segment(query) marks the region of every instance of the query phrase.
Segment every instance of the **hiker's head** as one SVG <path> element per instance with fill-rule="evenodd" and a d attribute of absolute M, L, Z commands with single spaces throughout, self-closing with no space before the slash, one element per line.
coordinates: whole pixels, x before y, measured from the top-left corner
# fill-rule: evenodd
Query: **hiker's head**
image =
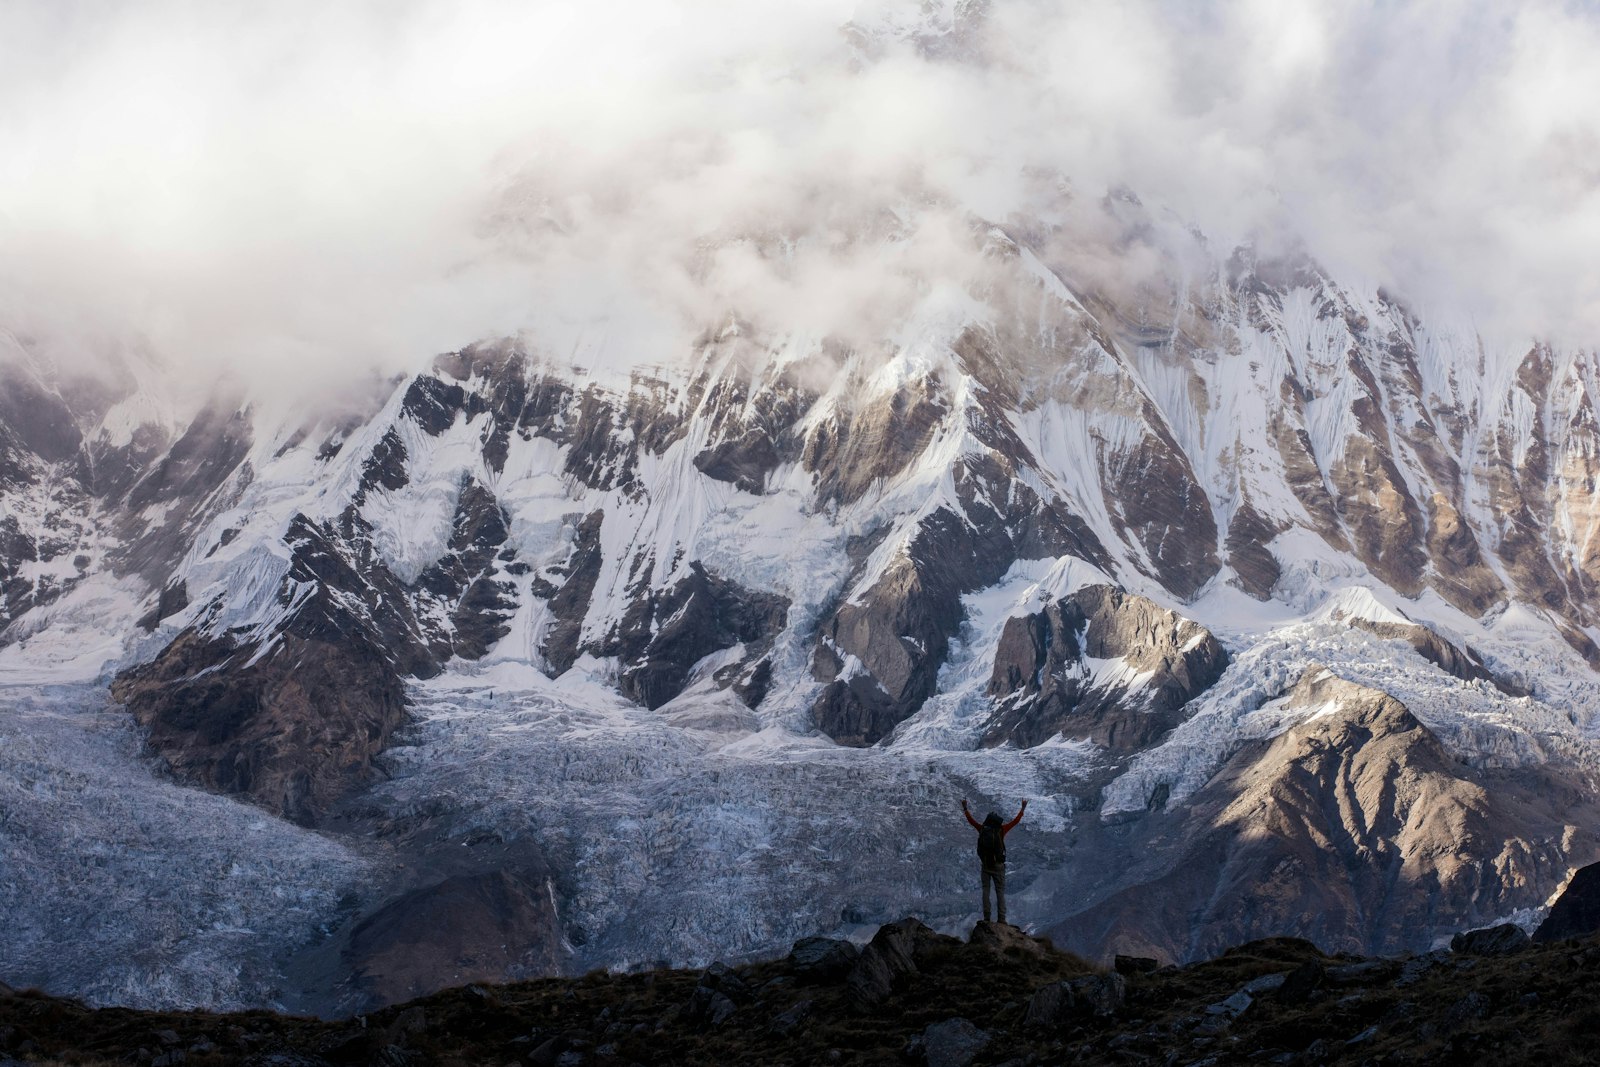
<path fill-rule="evenodd" d="M 996 812 L 990 811 L 984 819 L 984 825 L 994 827 L 998 827 L 1003 825 L 1003 818 Z"/>

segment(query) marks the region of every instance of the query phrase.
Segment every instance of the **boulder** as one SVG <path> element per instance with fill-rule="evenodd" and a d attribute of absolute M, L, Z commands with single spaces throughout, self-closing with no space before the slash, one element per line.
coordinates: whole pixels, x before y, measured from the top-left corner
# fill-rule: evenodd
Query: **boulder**
<path fill-rule="evenodd" d="M 334 1064 L 366 1064 L 372 1061 L 382 1047 L 386 1044 L 381 1031 L 359 1026 L 352 1026 L 348 1029 L 334 1032 L 318 1042 L 315 1047 L 317 1054 Z M 201 1046 L 210 1043 L 202 1041 L 191 1046 L 189 1052 L 198 1053 L 212 1050 Z"/>
<path fill-rule="evenodd" d="M 1376 1024 L 1368 1027 L 1344 1042 L 1346 1047 L 1353 1047 L 1367 1042 L 1373 1039 L 1378 1034 L 1379 1028 Z"/>
<path fill-rule="evenodd" d="M 1034 938 L 1015 927 L 1007 924 L 981 920 L 975 926 L 968 941 L 971 945 L 986 948 L 994 952 L 1020 954 L 1041 959 L 1054 948 L 1047 939 Z"/>
<path fill-rule="evenodd" d="M 860 949 L 850 941 L 823 937 L 807 937 L 795 943 L 788 959 L 788 964 L 797 979 L 805 982 L 822 983 L 838 980 L 848 974 L 860 954 Z"/>
<path fill-rule="evenodd" d="M 737 1010 L 737 1005 L 724 994 L 698 987 L 691 997 L 689 1019 L 713 1027 L 722 1026 Z"/>
<path fill-rule="evenodd" d="M 287 1050 L 278 1050 L 258 1054 L 240 1061 L 244 1067 L 327 1067 L 328 1061 L 320 1057 Z M 385 1046 L 371 1061 L 378 1067 L 410 1067 L 420 1061 L 407 1051 L 396 1046 Z M 156 1061 L 167 1057 L 155 1056 L 149 1062 L 151 1067 L 155 1067 Z M 171 1059 L 161 1067 L 172 1067 Z"/>
<path fill-rule="evenodd" d="M 564 1035 L 555 1035 L 538 1044 L 529 1054 L 528 1061 L 532 1067 L 555 1067 L 569 1050 L 569 1043 Z"/>
<path fill-rule="evenodd" d="M 1126 998 L 1126 982 L 1121 974 L 1095 974 L 1049 984 L 1036 990 L 1031 999 L 1024 1020 L 1025 1027 L 1037 1029 L 1056 1029 L 1070 1022 L 1090 1017 L 1108 1017 L 1121 1008 Z"/>
<path fill-rule="evenodd" d="M 1044 986 L 1036 990 L 1031 998 L 1024 1019 L 1024 1025 L 1031 1029 L 1056 1029 L 1077 1015 L 1077 1003 L 1067 981 L 1061 981 Z"/>
<path fill-rule="evenodd" d="M 1081 1004 L 1087 1007 L 1090 1013 L 1097 1017 L 1110 1016 L 1122 1007 L 1126 997 L 1126 982 L 1121 975 L 1115 973 L 1090 975 L 1071 980 L 1069 984 Z"/>
<path fill-rule="evenodd" d="M 873 1006 L 888 998 L 905 976 L 917 972 L 917 954 L 942 938 L 916 918 L 907 918 L 880 928 L 852 966 L 846 980 L 851 992 L 863 1006 Z"/>
<path fill-rule="evenodd" d="M 1161 967 L 1157 959 L 1146 957 L 1132 956 L 1117 954 L 1114 960 L 1114 969 L 1116 973 L 1124 975 L 1145 974 L 1152 973 Z"/>
<path fill-rule="evenodd" d="M 754 1002 L 756 994 L 739 975 L 722 962 L 715 962 L 702 973 L 685 1009 L 686 1017 L 693 1025 L 717 1027 L 723 1025 L 742 1005 Z"/>
<path fill-rule="evenodd" d="M 801 1000 L 774 1018 L 771 1025 L 771 1029 L 778 1034 L 787 1034 L 792 1032 L 807 1020 L 813 1014 L 815 1006 L 812 1000 Z"/>
<path fill-rule="evenodd" d="M 1324 972 L 1328 981 L 1335 984 L 1365 983 L 1388 978 L 1400 969 L 1400 965 L 1394 960 L 1382 959 L 1371 959 L 1351 963 L 1328 966 Z"/>
<path fill-rule="evenodd" d="M 1442 1022 L 1446 1028 L 1454 1030 L 1469 1022 L 1487 1017 L 1492 1008 L 1492 1003 L 1487 996 L 1477 991 L 1471 991 L 1453 1003 L 1445 1012 Z"/>
<path fill-rule="evenodd" d="M 1285 984 L 1289 972 L 1274 972 L 1254 979 L 1242 986 L 1242 991 L 1252 996 L 1258 996 L 1278 990 Z"/>
<path fill-rule="evenodd" d="M 1545 942 L 1590 936 L 1600 931 L 1600 862 L 1578 869 L 1532 937 L 1534 942 Z"/>
<path fill-rule="evenodd" d="M 389 1043 L 404 1045 L 409 1036 L 426 1031 L 429 1022 L 424 1009 L 419 1006 L 412 1006 L 400 1012 L 385 1029 L 384 1036 Z"/>
<path fill-rule="evenodd" d="M 1326 966 L 1317 960 L 1307 960 L 1286 975 L 1285 979 L 1275 992 L 1276 999 L 1287 1004 L 1300 1004 L 1306 1002 L 1316 990 L 1322 986 L 1326 979 Z"/>
<path fill-rule="evenodd" d="M 1247 990 L 1241 989 L 1222 1001 L 1209 1005 L 1205 1010 L 1208 1015 L 1220 1016 L 1230 1020 L 1242 1015 L 1253 1004 L 1253 998 Z"/>
<path fill-rule="evenodd" d="M 968 1067 L 992 1040 L 991 1035 L 964 1018 L 956 1017 L 926 1026 L 917 1044 L 928 1067 Z"/>
<path fill-rule="evenodd" d="M 1457 954 L 1487 956 L 1506 955 L 1520 950 L 1528 946 L 1531 940 L 1526 932 L 1519 926 L 1509 923 L 1456 934 L 1451 941 L 1451 951 Z"/>
<path fill-rule="evenodd" d="M 1400 989 L 1406 988 L 1424 979 L 1448 957 L 1447 953 L 1437 951 L 1422 956 L 1414 957 L 1403 962 L 1400 973 L 1393 983 L 1395 988 Z"/>
<path fill-rule="evenodd" d="M 731 968 L 721 961 L 715 961 L 700 974 L 699 986 L 713 989 L 726 995 L 740 1004 L 753 1002 L 756 998 L 754 990 Z"/>

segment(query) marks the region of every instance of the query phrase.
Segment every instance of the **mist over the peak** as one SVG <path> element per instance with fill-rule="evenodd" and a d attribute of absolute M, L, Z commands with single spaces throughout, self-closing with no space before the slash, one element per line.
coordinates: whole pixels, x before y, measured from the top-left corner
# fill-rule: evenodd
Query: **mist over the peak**
<path fill-rule="evenodd" d="M 1592 345 L 1600 332 L 1600 83 L 1600 14 L 1552 0 L 1506 7 L 1455 0 L 1349 5 L 1253 0 L 1204 7 L 1153 0 L 1116 5 L 1058 5 L 1035 0 L 760 4 L 699 0 L 647 4 L 375 2 L 342 5 L 38 0 L 0 7 L 0 325 L 70 352 L 77 338 L 128 336 L 181 367 L 292 387 L 416 363 L 477 338 L 523 332 L 553 355 L 620 367 L 675 358 L 706 323 L 732 312 L 775 327 L 876 338 L 933 282 L 967 283 L 980 268 L 983 222 L 1041 233 L 1058 263 L 1093 274 L 1171 268 L 1181 237 L 1151 266 L 1114 250 L 1101 205 L 1108 189 L 1133 189 L 1150 217 L 1223 257 L 1236 245 L 1303 249 L 1338 275 L 1388 287 L 1503 336 Z"/>

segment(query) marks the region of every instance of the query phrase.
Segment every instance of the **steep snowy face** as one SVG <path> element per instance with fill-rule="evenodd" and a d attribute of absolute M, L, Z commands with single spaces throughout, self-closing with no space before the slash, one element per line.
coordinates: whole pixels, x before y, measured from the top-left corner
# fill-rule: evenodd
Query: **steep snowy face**
<path fill-rule="evenodd" d="M 1593 614 L 1588 493 L 1583 481 L 1594 436 L 1586 412 L 1592 408 L 1594 360 L 1591 353 L 1489 352 L 1471 332 L 1419 321 L 1383 294 L 1355 294 L 1318 275 L 1301 273 L 1289 285 L 1267 286 L 1258 270 L 1242 272 L 1211 306 L 1230 327 L 1222 352 L 1199 350 L 1182 364 L 1190 394 L 1205 398 L 1191 405 L 1184 445 L 1203 471 L 1236 582 L 1254 595 L 1292 598 L 1307 569 L 1338 556 L 1357 559 L 1368 574 L 1408 598 L 1428 589 L 1475 617 L 1508 598 L 1539 604 L 1559 614 L 1566 638 L 1592 660 L 1596 650 L 1583 631 Z M 1185 347 L 1182 318 L 1172 321 L 1173 337 L 1138 351 L 1146 368 L 1160 367 Z"/>
<path fill-rule="evenodd" d="M 358 767 L 397 721 L 381 673 L 427 677 L 451 661 L 516 657 L 557 675 L 579 664 L 649 708 L 669 703 L 702 670 L 770 720 L 860 745 L 879 742 L 926 703 L 963 622 L 962 596 L 996 583 L 1018 559 L 1090 559 L 1111 574 L 1190 598 L 1220 573 L 1215 524 L 1205 493 L 1148 389 L 1100 324 L 1035 257 L 995 230 L 982 237 L 996 268 L 981 294 L 933 289 L 894 342 L 877 351 L 848 350 L 822 337 L 755 338 L 737 322 L 703 339 L 690 365 L 640 371 L 610 387 L 506 345 L 469 348 L 399 386 L 379 416 L 357 429 L 275 431 L 250 457 L 239 496 L 216 505 L 185 559 L 163 581 L 163 651 L 123 676 L 118 691 L 145 721 L 187 731 L 229 678 L 252 676 L 237 722 L 287 709 L 272 666 L 303 661 L 302 641 L 342 647 L 374 668 L 343 690 L 368 694 L 338 733 L 329 763 Z M 308 818 L 336 786 L 300 769 L 263 773 L 230 742 L 205 757 L 199 777 Z"/>
<path fill-rule="evenodd" d="M 22 614 L 76 576 L 62 570 L 68 541 L 115 538 L 114 573 L 136 574 L 160 589 L 142 621 L 155 632 L 117 690 L 158 736 L 197 759 L 193 772 L 209 785 L 240 791 L 307 820 L 349 784 L 403 719 L 403 677 L 428 677 L 453 663 L 514 659 L 556 676 L 577 668 L 651 709 L 667 704 L 703 673 L 758 713 L 760 721 L 872 745 L 894 735 L 938 690 L 968 616 L 962 598 L 995 585 L 1018 563 L 1073 558 L 1095 566 L 1110 584 L 1176 606 L 1229 586 L 1262 601 L 1314 608 L 1322 589 L 1342 578 L 1388 588 L 1408 599 L 1434 594 L 1468 618 L 1514 601 L 1533 605 L 1586 657 L 1600 658 L 1586 630 L 1594 611 L 1588 457 L 1598 448 L 1591 408 L 1594 359 L 1540 348 L 1521 355 L 1489 351 L 1471 333 L 1421 322 L 1385 295 L 1343 288 L 1306 263 L 1259 265 L 1242 253 L 1210 276 L 1121 293 L 1079 292 L 1020 240 L 997 228 L 973 231 L 988 270 L 972 287 L 931 286 L 896 334 L 868 348 L 804 334 L 772 335 L 734 319 L 700 340 L 684 363 L 598 377 L 511 343 L 477 345 L 399 383 L 374 417 L 255 427 L 249 407 L 213 402 L 180 427 L 116 429 L 131 420 L 126 398 L 102 415 L 97 437 L 12 417 L 7 611 Z M 287 683 L 290 664 L 327 661 L 328 680 L 355 697 L 324 742 L 235 746 L 258 719 L 262 737 L 316 716 Z M 1011 709 L 992 737 L 1030 745 L 1059 733 L 1060 700 L 1010 686 L 991 693 Z M 1180 708 L 1221 671 L 1220 645 L 1163 687 L 1164 726 L 1136 719 L 1137 748 L 1181 719 Z M 57 542 L 41 540 L 43 525 L 79 524 Z M 302 767 L 307 748 L 326 749 L 326 769 Z"/>
<path fill-rule="evenodd" d="M 96 374 L 65 371 L 49 351 L 38 351 L 6 333 L 0 335 L 0 534 L 0 648 L 61 624 L 60 613 L 78 614 L 58 601 L 77 588 L 85 600 L 143 597 L 152 585 L 159 586 L 190 547 L 199 525 L 250 480 L 248 467 L 242 465 L 250 445 L 250 424 L 237 399 L 218 391 L 206 404 L 197 403 L 137 351 L 114 352 Z M 108 632 L 127 622 L 105 618 Z"/>

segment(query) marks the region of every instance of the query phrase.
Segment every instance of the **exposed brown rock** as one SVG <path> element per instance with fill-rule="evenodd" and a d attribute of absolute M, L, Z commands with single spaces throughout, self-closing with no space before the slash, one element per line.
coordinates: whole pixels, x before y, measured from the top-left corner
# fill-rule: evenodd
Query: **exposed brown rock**
<path fill-rule="evenodd" d="M 1154 428 L 1129 453 L 1103 454 L 1100 462 L 1107 475 L 1102 482 L 1107 509 L 1123 530 L 1142 547 L 1163 585 L 1181 598 L 1193 598 L 1221 567 L 1217 554 L 1217 529 L 1208 498 L 1196 479 L 1187 457 L 1160 423 L 1152 407 L 1145 418 Z"/>
<path fill-rule="evenodd" d="M 1344 455 L 1330 466 L 1329 477 L 1336 492 L 1337 505 L 1356 555 L 1390 586 L 1410 597 L 1422 591 L 1422 577 L 1427 559 L 1423 547 L 1422 514 L 1392 459 L 1371 439 L 1353 435 L 1346 440 Z"/>
<path fill-rule="evenodd" d="M 1104 551 L 1091 532 L 1056 505 L 1044 505 L 1032 491 L 1016 484 L 1010 459 L 999 453 L 964 458 L 954 473 L 961 513 L 941 507 L 921 522 L 907 547 L 891 561 L 871 587 L 843 602 L 823 625 L 813 658 L 813 675 L 828 684 L 812 708 L 818 727 L 841 744 L 875 744 L 916 711 L 936 689 L 938 671 L 963 620 L 961 594 L 996 582 L 1016 559 L 1053 557 L 1068 553 L 1109 564 Z M 846 671 L 847 657 L 854 657 L 864 671 Z M 997 511 L 999 500 L 1009 505 Z"/>
<path fill-rule="evenodd" d="M 254 438 L 249 417 L 236 396 L 220 396 L 211 401 L 168 449 L 129 488 L 117 526 L 123 540 L 111 560 L 119 572 L 140 574 L 154 586 L 166 585 L 178 561 L 186 553 L 211 510 L 228 502 L 215 497 L 223 489 L 242 490 L 252 475 L 245 461 Z M 159 505 L 166 509 L 159 523 L 146 520 L 144 512 Z"/>
<path fill-rule="evenodd" d="M 358 505 L 362 504 L 371 490 L 380 487 L 391 491 L 401 489 L 409 483 L 409 476 L 406 470 L 407 451 L 397 432 L 392 427 L 378 442 L 364 463 L 361 478 L 353 501 Z"/>
<path fill-rule="evenodd" d="M 564 961 L 558 918 L 542 871 L 499 871 L 454 875 L 432 885 L 406 893 L 361 921 L 353 930 L 345 950 L 346 961 L 357 984 L 376 1008 L 395 1003 L 474 981 L 501 981 L 526 975 L 560 974 Z"/>
<path fill-rule="evenodd" d="M 1449 602 L 1473 615 L 1480 615 L 1505 595 L 1504 586 L 1484 559 L 1476 536 L 1455 505 L 1439 491 L 1428 497 L 1428 526 L 1427 549 L 1435 574 L 1432 584 Z M 1448 484 L 1459 484 L 1459 474 Z"/>
<path fill-rule="evenodd" d="M 460 492 L 446 554 L 427 568 L 417 579 L 419 607 L 439 620 L 449 619 L 448 627 L 441 626 L 434 639 L 443 644 L 448 642 L 455 654 L 468 659 L 481 658 L 509 629 L 506 623 L 516 609 L 513 584 L 500 576 L 499 564 L 507 561 L 500 551 L 508 536 L 509 517 L 490 491 L 475 481 L 469 481 Z"/>
<path fill-rule="evenodd" d="M 552 588 L 540 595 L 549 595 L 549 609 L 556 621 L 547 632 L 541 651 L 552 674 L 559 675 L 565 672 L 578 657 L 580 635 L 603 560 L 600 537 L 605 511 L 595 510 L 576 523 L 569 555 L 563 564 L 546 572 L 549 577 L 562 579 L 559 589 Z"/>
<path fill-rule="evenodd" d="M 709 654 L 744 643 L 749 662 L 760 658 L 785 623 L 789 604 L 785 597 L 749 590 L 707 571 L 699 562 L 693 562 L 685 576 L 667 590 L 645 592 L 633 601 L 619 625 L 594 649 L 598 656 L 620 656 L 625 664 L 619 687 L 624 694 L 650 708 L 657 708 L 682 692 L 694 664 Z"/>
<path fill-rule="evenodd" d="M 1290 695 L 1291 705 L 1314 713 L 1273 740 L 1245 745 L 1190 802 L 1188 810 L 1138 848 L 1145 867 L 1125 876 L 1140 881 L 1050 931 L 1056 942 L 1083 945 L 1090 930 L 1103 951 L 1157 948 L 1168 959 L 1191 959 L 1269 931 L 1306 937 L 1333 951 L 1428 949 L 1437 929 L 1462 929 L 1540 902 L 1542 888 L 1566 870 L 1569 849 L 1594 847 L 1567 834 L 1581 807 L 1592 804 L 1586 785 L 1551 767 L 1532 772 L 1477 771 L 1463 765 L 1403 705 L 1388 695 L 1341 680 L 1323 668 L 1311 668 Z"/>
<path fill-rule="evenodd" d="M 705 449 L 694 458 L 695 467 L 709 477 L 730 483 L 747 492 L 759 494 L 764 490 L 766 475 L 778 466 L 780 458 L 772 439 L 763 431 L 752 429 L 735 439 L 722 441 Z"/>
<path fill-rule="evenodd" d="M 256 659 L 256 648 L 236 646 L 229 637 L 209 639 L 191 628 L 173 641 L 154 662 L 119 675 L 111 691 L 149 732 L 148 742 L 178 777 L 217 791 L 243 794 L 272 811 L 300 822 L 311 822 L 335 800 L 370 773 L 373 759 L 405 717 L 403 686 L 380 649 L 354 635 L 332 642 L 290 634 L 279 635 L 270 651 Z"/>
<path fill-rule="evenodd" d="M 4 631 L 10 622 L 32 608 L 36 603 L 36 582 L 22 574 L 24 565 L 39 560 L 40 548 L 35 537 L 23 531 L 15 515 L 0 516 L 0 632 Z"/>
<path fill-rule="evenodd" d="M 927 447 L 942 417 L 950 408 L 944 385 L 937 374 L 928 374 L 892 392 L 818 422 L 807 436 L 800 459 L 806 470 L 815 474 L 818 500 L 848 504 L 860 498 L 875 482 L 897 474 Z"/>
<path fill-rule="evenodd" d="M 763 380 L 753 380 L 741 364 L 755 355 L 737 337 L 731 341 L 708 342 L 703 349 L 708 365 L 718 360 L 724 349 L 733 348 L 733 364 L 716 377 L 709 370 L 690 382 L 687 392 L 691 399 L 699 397 L 695 418 L 705 424 L 708 444 L 694 459 L 695 467 L 708 477 L 731 483 L 746 491 L 759 494 L 764 490 L 767 476 L 783 462 L 799 458 L 803 444 L 795 425 L 818 398 L 796 380 L 802 368 L 786 366 Z"/>
<path fill-rule="evenodd" d="M 453 425 L 459 414 L 466 412 L 470 416 L 480 409 L 481 402 L 475 393 L 469 393 L 459 384 L 429 375 L 417 375 L 411 382 L 402 403 L 403 412 L 429 435 L 438 437 Z"/>
<path fill-rule="evenodd" d="M 1042 612 L 1007 620 L 996 653 L 989 691 L 997 707 L 985 737 L 992 743 L 1007 741 L 1023 746 L 1036 745 L 1058 734 L 1090 740 L 1119 752 L 1140 749 L 1180 722 L 1182 707 L 1216 681 L 1228 664 L 1228 655 L 1213 635 L 1203 627 L 1145 599 L 1107 586 L 1092 586 L 1048 604 Z M 1114 679 L 1097 681 L 1087 660 L 1121 660 L 1126 668 Z M 1133 687 L 1133 675 L 1143 679 Z"/>
<path fill-rule="evenodd" d="M 633 374 L 628 392 L 620 397 L 594 386 L 587 387 L 548 417 L 549 437 L 570 446 L 564 471 L 592 488 L 605 489 L 619 487 L 630 491 L 637 488 L 637 463 L 640 452 L 659 454 L 686 432 L 687 426 L 677 408 L 677 396 L 671 383 L 640 373 Z M 551 385 L 554 395 L 530 399 L 530 406 L 566 399 L 560 395 L 561 385 Z"/>
<path fill-rule="evenodd" d="M 1550 513 L 1548 444 L 1542 431 L 1522 440 L 1515 422 L 1499 423 L 1492 432 L 1481 478 L 1489 489 L 1489 500 L 1499 527 L 1495 551 L 1523 599 L 1559 610 L 1571 594 L 1553 562 L 1545 534 L 1554 516 Z M 1551 385 L 1549 354 L 1537 347 L 1530 351 L 1519 366 L 1517 387 L 1522 395 L 1512 399 L 1528 404 L 1536 411 L 1544 409 Z"/>
<path fill-rule="evenodd" d="M 432 675 L 450 647 L 431 648 L 418 629 L 406 591 L 370 552 L 359 551 L 369 531 L 351 508 L 337 527 L 296 517 L 285 537 L 293 556 L 278 599 L 293 608 L 259 644 L 240 644 L 232 633 L 210 634 L 194 625 L 179 635 L 150 662 L 120 673 L 111 691 L 149 731 L 148 742 L 180 777 L 220 791 L 240 793 L 289 818 L 312 823 L 336 798 L 369 775 L 373 759 L 405 717 L 402 675 Z"/>
<path fill-rule="evenodd" d="M 182 579 L 163 588 L 154 607 L 140 619 L 138 625 L 147 632 L 151 632 L 165 619 L 187 607 L 189 603 L 186 584 Z"/>
<path fill-rule="evenodd" d="M 1529 935 L 1520 927 L 1510 922 L 1490 927 L 1458 933 L 1451 938 L 1451 951 L 1458 954 L 1484 956 L 1505 955 L 1517 952 L 1527 947 L 1530 943 Z"/>
<path fill-rule="evenodd" d="M 1339 550 L 1349 550 L 1351 546 L 1345 536 L 1333 496 L 1330 492 L 1311 439 L 1306 430 L 1305 388 L 1297 379 L 1286 377 L 1279 387 L 1280 406 L 1271 411 L 1268 424 L 1283 465 L 1284 477 L 1291 491 L 1312 520 L 1316 532 L 1331 546 Z"/>
<path fill-rule="evenodd" d="M 981 920 L 973 927 L 968 943 L 975 946 L 981 946 L 1002 954 L 1041 958 L 1053 952 L 1053 947 L 1047 939 L 1030 936 L 1011 924 Z"/>
<path fill-rule="evenodd" d="M 1593 863 L 1581 868 L 1575 872 L 1544 920 L 1533 934 L 1533 940 L 1539 942 L 1588 937 L 1600 933 L 1600 863 Z"/>
<path fill-rule="evenodd" d="M 1268 600 L 1282 572 L 1279 562 L 1266 545 L 1281 529 L 1267 521 L 1246 501 L 1235 512 L 1229 524 L 1226 540 L 1227 561 L 1236 574 L 1238 587 L 1259 600 Z"/>

